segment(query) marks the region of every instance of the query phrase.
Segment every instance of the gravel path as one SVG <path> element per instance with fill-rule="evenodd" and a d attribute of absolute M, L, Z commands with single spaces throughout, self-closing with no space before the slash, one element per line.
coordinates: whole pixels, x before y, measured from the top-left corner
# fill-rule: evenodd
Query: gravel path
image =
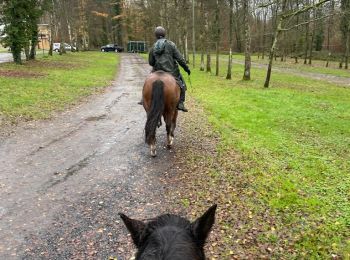
<path fill-rule="evenodd" d="M 127 233 L 117 214 L 120 211 L 137 218 L 147 218 L 166 212 L 168 208 L 164 202 L 164 193 L 167 187 L 163 177 L 174 167 L 173 160 L 177 150 L 169 151 L 165 149 L 165 128 L 159 131 L 158 157 L 154 159 L 150 158 L 148 149 L 144 143 L 143 129 L 145 120 L 145 111 L 136 103 L 140 99 L 143 82 L 150 69 L 138 55 L 122 54 L 119 74 L 114 83 L 104 94 L 74 109 L 58 116 L 54 120 L 28 123 L 24 126 L 19 126 L 12 135 L 0 141 L 0 259 L 105 259 L 111 257 L 122 259 L 129 259 L 133 250 Z"/>
<path fill-rule="evenodd" d="M 295 75 L 318 80 L 322 80 L 342 86 L 350 87 L 350 77 L 335 76 L 335 75 L 326 74 L 311 72 L 301 71 L 297 69 L 288 68 L 284 68 L 277 66 L 273 66 L 273 71 Z M 254 62 L 252 62 L 252 66 L 263 69 L 267 69 L 267 65 Z M 233 60 L 233 63 L 238 64 L 244 64 L 244 61 L 241 61 Z M 272 78 L 273 80 L 273 75 Z"/>

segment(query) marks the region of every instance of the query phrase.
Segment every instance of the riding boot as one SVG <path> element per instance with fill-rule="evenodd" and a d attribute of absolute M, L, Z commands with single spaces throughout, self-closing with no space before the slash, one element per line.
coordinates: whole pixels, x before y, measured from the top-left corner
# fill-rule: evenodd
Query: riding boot
<path fill-rule="evenodd" d="M 188 109 L 184 106 L 185 98 L 185 87 L 181 87 L 183 88 L 179 88 L 181 89 L 180 96 L 180 100 L 177 108 L 179 109 L 177 110 L 182 110 L 184 112 L 188 112 Z"/>

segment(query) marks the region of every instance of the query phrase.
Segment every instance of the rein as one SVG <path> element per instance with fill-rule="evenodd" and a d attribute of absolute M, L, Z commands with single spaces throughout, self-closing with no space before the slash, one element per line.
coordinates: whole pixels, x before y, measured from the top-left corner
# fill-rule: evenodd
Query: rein
<path fill-rule="evenodd" d="M 188 75 L 188 81 L 191 88 L 189 89 L 193 90 L 193 88 L 190 75 Z"/>

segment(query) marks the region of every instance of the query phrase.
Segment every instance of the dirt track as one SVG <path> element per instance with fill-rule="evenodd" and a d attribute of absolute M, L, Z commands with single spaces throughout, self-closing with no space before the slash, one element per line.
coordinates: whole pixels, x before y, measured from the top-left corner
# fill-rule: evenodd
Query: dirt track
<path fill-rule="evenodd" d="M 84 104 L 49 121 L 34 122 L 18 128 L 11 136 L 0 141 L 0 259 L 105 259 L 109 257 L 130 258 L 131 248 L 126 235 L 126 231 L 117 214 L 121 211 L 135 217 L 146 218 L 168 211 L 162 202 L 166 186 L 162 180 L 164 173 L 172 170 L 175 151 L 168 151 L 163 146 L 165 139 L 163 127 L 159 133 L 158 157 L 154 159 L 150 158 L 148 149 L 144 143 L 143 129 L 145 120 L 145 114 L 142 107 L 136 104 L 140 98 L 143 81 L 151 68 L 138 56 L 125 54 L 121 58 L 121 67 L 115 82 L 104 94 Z"/>

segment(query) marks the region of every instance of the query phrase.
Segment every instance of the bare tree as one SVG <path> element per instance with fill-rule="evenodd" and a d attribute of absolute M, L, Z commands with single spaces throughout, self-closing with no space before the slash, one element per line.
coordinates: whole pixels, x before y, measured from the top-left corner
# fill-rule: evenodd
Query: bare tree
<path fill-rule="evenodd" d="M 245 62 L 244 71 L 243 80 L 250 80 L 251 59 L 250 49 L 251 45 L 250 27 L 249 22 L 249 8 L 250 2 L 251 1 L 247 0 L 243 2 L 244 19 L 243 21 L 245 29 Z"/>
<path fill-rule="evenodd" d="M 312 0 L 313 10 L 313 20 L 314 20 L 312 24 L 313 24 L 311 38 L 310 46 L 309 51 L 309 60 L 308 64 L 310 65 L 312 64 L 313 50 L 314 41 L 316 29 L 316 13 L 315 0 Z"/>
<path fill-rule="evenodd" d="M 219 17 L 220 9 L 219 0 L 216 0 L 215 17 L 214 29 L 215 31 L 215 36 L 216 54 L 216 71 L 215 75 L 218 76 L 219 76 L 219 63 L 220 39 L 220 28 Z"/>
<path fill-rule="evenodd" d="M 293 11 L 287 12 L 286 9 L 286 1 L 288 0 L 284 0 L 282 3 L 282 11 L 280 15 L 279 13 L 278 19 L 277 26 L 275 30 L 274 39 L 270 50 L 269 61 L 266 78 L 265 80 L 264 87 L 268 89 L 270 81 L 271 76 L 273 59 L 278 41 L 278 39 L 282 31 L 288 31 L 292 29 L 296 28 L 301 25 L 299 24 L 298 24 L 288 28 L 283 28 L 283 23 L 285 20 L 303 13 L 307 12 L 312 9 L 316 8 L 324 4 L 325 3 L 331 1 L 329 0 L 320 0 L 317 4 L 307 5 L 299 9 Z"/>
<path fill-rule="evenodd" d="M 233 36 L 233 0 L 229 0 L 229 37 L 229 46 L 230 48 L 228 62 L 228 66 L 226 79 L 231 79 L 232 77 L 232 54 Z"/>
<path fill-rule="evenodd" d="M 195 67 L 195 59 L 196 53 L 195 36 L 195 0 L 192 0 L 192 49 L 193 55 L 192 53 L 193 57 L 193 63 L 192 65 L 194 69 Z"/>
<path fill-rule="evenodd" d="M 342 59 L 345 63 L 345 69 L 348 69 L 348 63 L 350 51 L 350 1 L 348 0 L 341 0 L 341 9 L 343 14 L 341 18 L 341 29 L 345 47 L 344 54 Z"/>

